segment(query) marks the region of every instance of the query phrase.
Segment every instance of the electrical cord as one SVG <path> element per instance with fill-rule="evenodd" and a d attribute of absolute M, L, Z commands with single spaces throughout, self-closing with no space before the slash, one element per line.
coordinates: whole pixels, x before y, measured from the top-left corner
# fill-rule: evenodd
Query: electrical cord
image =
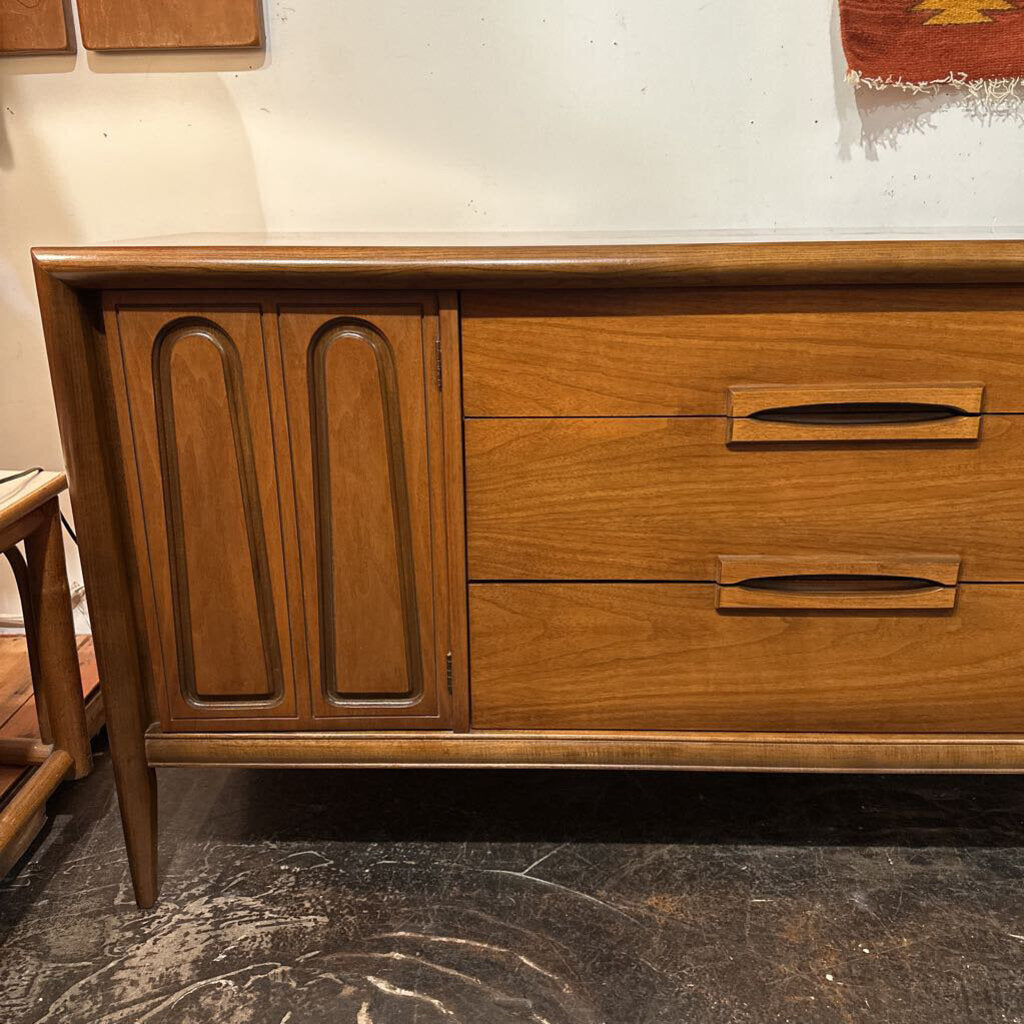
<path fill-rule="evenodd" d="M 4 484 L 30 475 L 36 475 L 45 471 L 41 467 L 33 467 L 1 478 L 0 479 L 0 484 Z"/>
<path fill-rule="evenodd" d="M 29 476 L 34 476 L 44 472 L 43 467 L 32 467 L 0 478 L 0 485 Z M 78 547 L 78 539 L 76 533 L 73 529 L 62 511 L 59 516 L 64 527 L 74 544 Z"/>
<path fill-rule="evenodd" d="M 65 516 L 63 512 L 60 512 L 61 521 L 70 538 L 77 547 L 78 545 L 78 539 L 76 533 Z"/>

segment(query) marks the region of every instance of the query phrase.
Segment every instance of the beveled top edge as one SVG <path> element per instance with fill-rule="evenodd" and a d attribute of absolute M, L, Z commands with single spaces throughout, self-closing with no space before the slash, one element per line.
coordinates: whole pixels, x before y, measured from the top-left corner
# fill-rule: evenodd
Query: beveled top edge
<path fill-rule="evenodd" d="M 378 288 L 583 287 L 772 285 L 791 284 L 1024 283 L 1024 240 L 980 240 L 711 242 L 680 244 L 425 246 L 213 245 L 191 246 L 166 245 L 34 248 L 31 255 L 39 271 L 79 287 L 179 285 L 206 286 L 280 284 Z"/>

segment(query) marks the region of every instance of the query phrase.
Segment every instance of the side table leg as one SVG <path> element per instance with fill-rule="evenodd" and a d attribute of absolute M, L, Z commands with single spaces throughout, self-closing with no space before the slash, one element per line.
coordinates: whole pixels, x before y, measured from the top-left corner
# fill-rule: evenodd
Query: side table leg
<path fill-rule="evenodd" d="M 40 671 L 38 655 L 38 631 L 36 625 L 27 566 L 19 548 L 15 546 L 7 549 L 3 553 L 10 565 L 19 593 L 23 614 L 31 677 L 41 740 L 45 743 L 52 743 L 49 714 L 46 706 L 45 695 L 40 686 Z"/>
<path fill-rule="evenodd" d="M 35 627 L 35 643 L 39 674 L 38 685 L 48 717 L 55 748 L 67 751 L 74 763 L 73 778 L 80 778 L 88 774 L 93 764 L 85 717 L 78 656 L 64 554 L 58 501 L 54 497 L 44 508 L 46 515 L 43 524 L 25 538 L 26 545 L 30 608 L 27 613 L 32 615 Z"/>

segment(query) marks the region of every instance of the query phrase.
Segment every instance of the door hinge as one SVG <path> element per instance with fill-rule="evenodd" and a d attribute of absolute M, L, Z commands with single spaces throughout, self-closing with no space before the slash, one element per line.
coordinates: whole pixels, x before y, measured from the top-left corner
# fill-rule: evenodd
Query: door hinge
<path fill-rule="evenodd" d="M 442 348 L 439 335 L 435 340 L 436 370 L 436 383 L 439 391 L 443 390 Z"/>
<path fill-rule="evenodd" d="M 448 651 L 446 654 L 446 681 L 447 691 L 450 696 L 453 692 L 453 659 L 452 652 Z"/>

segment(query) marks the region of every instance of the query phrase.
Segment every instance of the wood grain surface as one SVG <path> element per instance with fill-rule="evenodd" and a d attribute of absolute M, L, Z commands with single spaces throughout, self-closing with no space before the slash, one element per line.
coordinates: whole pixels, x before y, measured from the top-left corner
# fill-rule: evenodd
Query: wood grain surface
<path fill-rule="evenodd" d="M 1024 242 L 806 243 L 741 245 L 336 245 L 306 243 L 37 249 L 33 260 L 104 688 L 113 760 L 137 900 L 146 907 L 156 898 L 156 789 L 152 764 L 549 765 L 831 770 L 1024 771 L 1021 629 L 1024 425 Z M 965 384 L 985 390 L 971 441 L 727 444 L 730 387 L 933 387 Z M 719 557 L 826 559 L 833 568 L 936 556 L 962 563 L 952 609 L 724 609 L 715 605 Z M 379 714 L 380 704 L 405 700 L 396 681 L 410 663 L 407 571 L 357 573 L 382 628 L 365 634 L 382 649 L 383 683 L 335 690 L 330 717 L 313 713 L 324 693 L 317 621 L 329 573 L 315 577 L 317 523 L 339 537 L 340 551 L 415 563 L 417 616 L 431 606 L 430 655 L 420 630 L 424 705 Z M 416 294 L 417 373 L 393 366 L 399 401 L 377 354 L 314 381 L 310 348 L 332 316 L 353 315 L 405 352 L 405 327 L 386 326 L 374 310 Z M 197 589 L 206 622 L 178 632 L 219 653 L 217 631 L 238 626 L 248 642 L 196 688 L 187 718 L 170 714 L 179 673 L 165 664 L 167 624 L 194 610 L 165 578 L 173 562 Z M 392 511 L 367 544 L 333 504 L 318 516 L 311 473 L 326 461 L 346 486 L 346 505 Z M 468 644 L 462 554 L 460 433 L 465 443 L 467 570 L 469 585 Z M 348 426 L 373 421 L 371 452 L 351 443 Z M 343 376 L 352 385 L 334 424 L 329 398 Z M 290 334 L 278 306 L 309 311 Z M 135 307 L 121 337 L 115 303 Z M 282 701 L 266 699 L 273 688 L 279 649 Z M 419 533 L 423 500 L 429 501 L 428 544 Z M 460 414 L 459 371 L 464 369 L 465 423 Z M 404 452 L 405 493 L 394 466 Z M 459 367 L 460 302 L 465 364 Z M 341 594 L 344 573 L 328 581 Z"/>
<path fill-rule="evenodd" d="M 409 244 L 397 239 L 388 245 L 364 245 L 350 238 L 345 244 L 313 234 L 300 241 L 279 242 L 274 235 L 261 236 L 247 244 L 159 244 L 33 249 L 33 259 L 44 272 L 79 287 L 306 286 L 345 288 L 534 289 L 681 287 L 794 287 L 873 284 L 890 285 L 1024 284 L 1024 240 L 958 241 L 883 241 L 653 244 L 625 245 L 517 245 L 513 234 L 501 244 Z"/>
<path fill-rule="evenodd" d="M 45 471 L 40 473 L 28 474 L 0 485 L 0 530 L 4 530 L 20 521 L 30 512 L 45 505 L 50 499 L 67 489 L 67 479 L 63 472 Z M 0 469 L 0 480 L 21 471 L 14 469 Z"/>
<path fill-rule="evenodd" d="M 469 587 L 474 728 L 488 729 L 601 729 L 904 732 L 1013 732 L 1024 728 L 1024 585 L 963 585 L 956 611 L 720 613 L 715 607 L 715 587 L 701 584 L 475 584 Z"/>
<path fill-rule="evenodd" d="M 465 433 L 469 574 L 473 580 L 554 579 L 714 580 L 717 556 L 747 553 L 867 557 L 952 552 L 962 557 L 964 581 L 1024 580 L 1024 482 L 1018 469 L 1024 456 L 1024 416 L 986 416 L 978 443 L 725 446 L 726 419 L 713 418 L 468 420 Z"/>
<path fill-rule="evenodd" d="M 741 385 L 807 386 L 976 382 L 986 386 L 986 412 L 1024 411 L 1024 355 L 1018 342 L 1024 322 L 1024 288 L 918 288 L 617 290 L 599 292 L 468 292 L 463 300 L 464 403 L 469 416 L 598 416 L 727 414 L 727 389 Z"/>
<path fill-rule="evenodd" d="M 198 299 L 178 305 L 109 305 L 107 326 L 118 348 L 113 357 L 122 361 L 124 375 L 117 388 L 122 410 L 123 455 L 137 485 L 135 520 L 144 596 L 159 642 L 152 652 L 170 717 L 182 719 L 262 715 L 292 717 L 298 713 L 284 575 L 280 504 L 259 307 L 218 308 Z"/>
<path fill-rule="evenodd" d="M 88 50 L 108 50 L 257 47 L 262 44 L 262 4 L 257 0 L 161 0 L 157 2 L 141 2 L 137 0 L 77 0 L 83 43 Z"/>
<path fill-rule="evenodd" d="M 1007 734 L 974 735 L 781 733 L 717 732 L 529 731 L 478 731 L 467 734 L 388 732 L 345 734 L 303 733 L 287 735 L 261 733 L 180 735 L 151 732 L 146 739 L 149 760 L 156 765 L 198 766 L 203 765 L 342 768 L 448 767 L 630 769 L 732 770 L 757 771 L 1024 773 L 1024 738 Z"/>
<path fill-rule="evenodd" d="M 34 770 L 18 791 L 15 797 L 0 809 L 0 855 L 9 844 L 17 843 L 29 823 L 34 821 L 45 806 L 46 801 L 65 777 L 72 771 L 73 763 L 71 756 L 65 750 L 54 750 L 39 767 Z M 10 867 L 9 861 L 5 866 Z"/>
<path fill-rule="evenodd" d="M 144 731 L 156 718 L 135 559 L 131 544 L 124 451 L 120 446 L 106 342 L 96 300 L 85 300 L 66 285 L 37 269 L 36 280 L 61 439 L 89 601 L 113 765 L 135 893 L 140 906 L 152 906 L 157 892 L 156 817 L 156 776 L 146 759 Z"/>
<path fill-rule="evenodd" d="M 69 0 L 0 0 L 0 55 L 75 53 L 76 44 Z"/>
<path fill-rule="evenodd" d="M 355 728 L 367 718 L 411 726 L 438 727 L 446 721 L 438 681 L 443 678 L 443 611 L 435 602 L 435 574 L 444 577 L 443 545 L 435 549 L 435 531 L 443 539 L 444 520 L 432 510 L 443 491 L 440 466 L 432 466 L 432 446 L 440 450 L 440 412 L 434 367 L 437 314 L 434 302 L 417 297 L 390 296 L 388 300 L 346 300 L 268 303 L 268 335 L 279 344 L 299 539 L 313 713 L 317 719 L 337 719 Z"/>
<path fill-rule="evenodd" d="M 252 728 L 294 729 L 317 722 L 328 728 L 438 728 L 448 724 L 447 654 L 450 649 L 441 397 L 435 370 L 438 321 L 434 298 L 407 294 L 381 298 L 358 294 L 181 292 L 109 293 L 107 303 L 117 407 L 125 456 L 138 462 L 139 485 L 128 492 L 143 579 L 141 603 L 153 645 L 153 670 L 165 728 L 229 729 L 241 718 Z M 280 696 L 271 688 L 276 671 L 283 675 Z"/>

